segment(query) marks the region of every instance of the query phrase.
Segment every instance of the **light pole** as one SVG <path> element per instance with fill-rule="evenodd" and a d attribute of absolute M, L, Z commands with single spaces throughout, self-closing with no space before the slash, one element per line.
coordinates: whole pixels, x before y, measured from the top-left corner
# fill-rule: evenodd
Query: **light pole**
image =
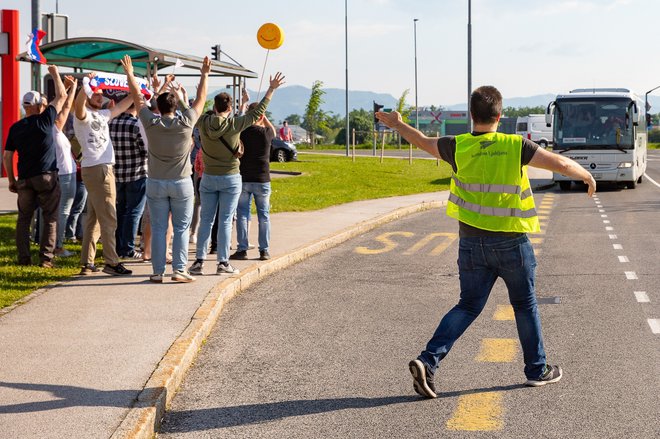
<path fill-rule="evenodd" d="M 418 117 L 419 119 L 418 100 L 418 87 L 417 64 L 417 49 L 416 26 L 418 19 L 416 18 L 413 20 L 414 24 L 414 58 L 415 90 L 415 128 L 419 131 L 419 122 Z"/>
<path fill-rule="evenodd" d="M 346 156 L 350 155 L 349 154 L 349 96 L 348 73 L 348 41 L 347 8 L 347 4 L 348 0 L 345 0 L 345 67 L 346 65 L 345 74 L 345 135 L 346 139 L 345 143 L 346 149 Z"/>
<path fill-rule="evenodd" d="M 645 110 L 644 114 L 646 115 L 648 112 L 649 108 L 648 99 L 648 95 L 655 90 L 659 88 L 660 88 L 660 85 L 650 90 L 645 93 L 645 106 L 644 110 Z M 648 121 L 647 123 L 647 132 L 648 130 Z"/>
<path fill-rule="evenodd" d="M 467 39 L 468 45 L 467 54 L 468 60 L 467 97 L 467 131 L 470 132 L 472 131 L 471 121 L 470 102 L 471 93 L 472 73 L 472 65 L 471 61 L 472 55 L 472 47 L 471 24 L 471 0 L 468 0 L 468 34 Z"/>
<path fill-rule="evenodd" d="M 41 65 L 38 63 L 31 63 L 32 84 L 31 84 L 33 90 L 41 92 Z M 40 0 L 31 0 L 31 13 L 32 15 L 31 20 L 32 26 L 32 30 L 40 28 L 39 22 L 41 14 L 40 13 Z M 36 35 L 33 37 L 36 38 Z"/>

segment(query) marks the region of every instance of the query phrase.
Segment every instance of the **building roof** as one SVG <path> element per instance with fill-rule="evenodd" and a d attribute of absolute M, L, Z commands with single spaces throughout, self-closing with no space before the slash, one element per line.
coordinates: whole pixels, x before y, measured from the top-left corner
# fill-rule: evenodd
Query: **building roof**
<path fill-rule="evenodd" d="M 198 73 L 204 58 L 145 46 L 130 42 L 106 38 L 90 37 L 82 37 L 59 40 L 40 46 L 40 50 L 50 64 L 80 69 L 87 71 L 99 71 L 115 73 L 124 73 L 121 63 L 123 57 L 126 53 L 132 57 L 135 74 L 139 76 L 150 76 L 160 69 L 174 66 L 178 59 L 183 65 L 181 69 L 193 69 Z M 257 78 L 257 74 L 238 64 L 211 60 L 211 74 L 219 76 Z M 18 61 L 29 61 L 28 54 L 24 52 L 18 55 Z"/>

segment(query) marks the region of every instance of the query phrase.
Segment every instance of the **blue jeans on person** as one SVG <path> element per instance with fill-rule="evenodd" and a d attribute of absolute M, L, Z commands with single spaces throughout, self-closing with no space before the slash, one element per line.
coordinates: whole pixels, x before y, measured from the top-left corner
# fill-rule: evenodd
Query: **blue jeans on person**
<path fill-rule="evenodd" d="M 75 238 L 82 239 L 82 214 L 85 208 L 87 197 L 87 190 L 81 179 L 76 182 L 76 193 L 67 222 L 65 230 L 65 238 L 71 239 Z"/>
<path fill-rule="evenodd" d="M 242 188 L 241 174 L 223 175 L 219 176 L 203 173 L 199 190 L 201 202 L 200 222 L 197 235 L 196 259 L 204 260 L 208 250 L 212 225 L 216 211 L 218 224 L 217 241 L 217 262 L 228 262 L 233 218 Z"/>
<path fill-rule="evenodd" d="M 250 219 L 250 213 L 252 197 L 254 197 L 257 212 L 258 222 L 258 238 L 260 251 L 269 251 L 270 230 L 269 213 L 271 186 L 270 182 L 265 183 L 247 182 L 243 182 L 241 194 L 239 198 L 237 209 L 237 240 L 238 242 L 237 251 L 246 251 L 248 248 L 248 222 Z"/>
<path fill-rule="evenodd" d="M 120 257 L 128 257 L 133 256 L 135 248 L 134 240 L 137 233 L 140 219 L 143 213 L 146 200 L 146 177 L 130 182 L 116 182 L 116 200 L 117 222 L 116 238 L 117 252 Z"/>
<path fill-rule="evenodd" d="M 68 174 L 60 174 L 59 177 L 61 194 L 59 206 L 57 226 L 57 231 L 56 248 L 62 248 L 67 223 L 76 195 L 76 172 Z"/>
<path fill-rule="evenodd" d="M 174 271 L 185 271 L 188 260 L 189 238 L 189 230 L 193 212 L 194 194 L 193 184 L 190 178 L 186 178 L 174 180 L 148 178 L 146 184 L 146 196 L 149 209 L 152 232 L 152 265 L 154 274 L 165 274 L 167 245 L 166 235 L 170 213 L 172 217 L 173 232 L 172 245 L 172 267 Z"/>
<path fill-rule="evenodd" d="M 439 363 L 448 353 L 456 341 L 483 310 L 496 279 L 501 276 L 507 287 L 510 301 L 513 308 L 525 366 L 524 371 L 527 379 L 537 379 L 542 375 L 546 361 L 535 289 L 535 275 L 536 261 L 532 246 L 527 236 L 510 238 L 502 237 L 470 237 L 460 238 L 458 262 L 461 292 L 459 303 L 444 316 L 434 334 L 419 357 L 434 373 Z"/>

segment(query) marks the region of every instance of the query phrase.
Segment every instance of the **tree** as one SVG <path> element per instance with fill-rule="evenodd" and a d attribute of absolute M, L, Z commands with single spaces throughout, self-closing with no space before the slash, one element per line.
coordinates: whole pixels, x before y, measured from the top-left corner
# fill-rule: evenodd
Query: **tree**
<path fill-rule="evenodd" d="M 300 115 L 296 114 L 291 114 L 285 118 L 289 125 L 301 125 L 302 121 Z"/>
<path fill-rule="evenodd" d="M 326 92 L 322 90 L 323 82 L 318 80 L 313 83 L 310 98 L 305 111 L 303 126 L 307 131 L 310 139 L 311 146 L 313 147 L 315 143 L 315 136 L 318 124 L 323 118 L 324 113 L 320 108 L 324 102 L 322 97 Z"/>
<path fill-rule="evenodd" d="M 351 128 L 356 130 L 356 144 L 364 144 L 370 142 L 372 138 L 373 122 L 373 113 L 364 109 L 358 109 L 350 111 L 349 115 Z M 335 138 L 335 144 L 341 145 L 345 145 L 346 141 L 346 136 L 345 123 L 344 126 L 340 129 Z M 352 143 L 352 137 L 348 138 Z M 352 132 L 351 132 L 350 136 L 352 136 Z"/>
<path fill-rule="evenodd" d="M 409 116 L 411 112 L 411 107 L 406 106 L 406 98 L 409 93 L 410 89 L 405 89 L 398 101 L 396 111 L 400 113 L 404 123 L 409 123 Z"/>
<path fill-rule="evenodd" d="M 523 116 L 527 116 L 531 114 L 544 114 L 546 109 L 546 108 L 542 106 L 530 107 L 520 107 L 516 108 L 511 106 L 504 108 L 502 112 L 504 117 L 509 117 L 513 118 Z"/>

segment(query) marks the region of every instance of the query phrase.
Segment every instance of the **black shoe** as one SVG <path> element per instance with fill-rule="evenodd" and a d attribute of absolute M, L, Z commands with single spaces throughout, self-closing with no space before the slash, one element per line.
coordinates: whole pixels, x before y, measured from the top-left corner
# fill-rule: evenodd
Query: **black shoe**
<path fill-rule="evenodd" d="M 543 386 L 550 383 L 554 383 L 559 381 L 562 377 L 562 369 L 558 366 L 546 365 L 544 372 L 540 378 L 536 379 L 528 379 L 524 384 L 527 386 L 532 386 L 534 387 Z"/>
<path fill-rule="evenodd" d="M 260 258 L 258 258 L 262 261 L 268 260 L 271 258 L 269 252 L 266 250 L 262 250 L 264 251 L 260 251 Z"/>
<path fill-rule="evenodd" d="M 236 260 L 247 260 L 248 258 L 247 251 L 243 250 L 238 250 L 240 251 L 237 251 L 233 254 L 229 256 L 229 259 Z"/>
<path fill-rule="evenodd" d="M 434 375 L 429 371 L 427 366 L 419 359 L 414 359 L 409 364 L 409 369 L 413 377 L 413 386 L 415 391 L 420 395 L 427 398 L 436 398 L 437 396 L 434 384 Z"/>
<path fill-rule="evenodd" d="M 119 264 L 113 266 L 108 264 L 106 264 L 103 270 L 104 273 L 117 276 L 118 275 L 130 275 L 132 274 L 132 270 L 126 269 L 121 263 L 117 263 Z"/>
<path fill-rule="evenodd" d="M 82 275 L 91 275 L 91 274 L 99 272 L 100 270 L 99 268 L 92 264 L 87 264 L 83 265 L 79 274 Z"/>

